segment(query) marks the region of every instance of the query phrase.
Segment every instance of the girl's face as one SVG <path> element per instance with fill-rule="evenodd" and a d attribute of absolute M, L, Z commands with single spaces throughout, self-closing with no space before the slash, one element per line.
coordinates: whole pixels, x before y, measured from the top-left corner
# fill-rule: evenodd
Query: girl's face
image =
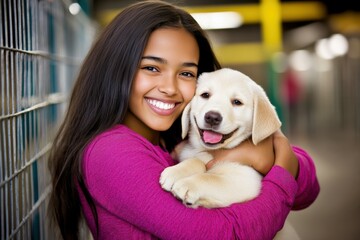
<path fill-rule="evenodd" d="M 154 31 L 150 36 L 132 86 L 129 109 L 124 121 L 125 125 L 142 135 L 153 143 L 158 144 L 158 132 L 168 130 L 194 95 L 196 84 L 196 78 L 198 70 L 199 53 L 199 49 L 195 38 L 183 28 L 162 28 Z"/>

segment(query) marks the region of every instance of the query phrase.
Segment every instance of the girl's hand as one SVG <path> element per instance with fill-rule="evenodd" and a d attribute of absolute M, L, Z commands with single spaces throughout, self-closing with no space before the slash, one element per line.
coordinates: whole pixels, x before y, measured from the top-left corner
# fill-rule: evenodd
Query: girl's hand
<path fill-rule="evenodd" d="M 281 166 L 282 167 L 291 173 L 294 177 L 295 178 L 297 178 L 299 166 L 298 160 L 288 140 L 285 136 L 281 131 L 277 131 L 273 136 L 273 140 L 275 153 L 275 165 Z"/>
<path fill-rule="evenodd" d="M 178 157 L 180 152 L 181 152 L 187 141 L 188 140 L 183 140 L 185 141 L 182 141 L 176 145 L 172 152 L 170 154 L 173 159 L 177 161 L 179 161 L 179 158 Z"/>
<path fill-rule="evenodd" d="M 209 168 L 215 164 L 220 161 L 231 161 L 250 166 L 265 176 L 274 164 L 275 159 L 273 143 L 273 138 L 274 137 L 270 136 L 256 145 L 253 144 L 250 139 L 246 140 L 238 146 L 232 149 L 227 149 L 215 150 L 211 152 L 214 158 L 207 164 L 207 168 Z"/>
<path fill-rule="evenodd" d="M 214 159 L 207 164 L 207 168 L 209 168 L 215 164 L 220 161 L 231 161 L 238 162 L 241 164 L 247 165 L 252 167 L 259 172 L 264 175 L 266 175 L 273 165 L 277 165 L 285 169 L 291 173 L 297 179 L 299 164 L 296 155 L 295 155 L 289 142 L 285 135 L 280 131 L 278 131 L 255 146 L 250 140 L 245 141 L 238 146 L 232 149 L 220 150 L 213 151 L 211 152 L 214 158 Z"/>

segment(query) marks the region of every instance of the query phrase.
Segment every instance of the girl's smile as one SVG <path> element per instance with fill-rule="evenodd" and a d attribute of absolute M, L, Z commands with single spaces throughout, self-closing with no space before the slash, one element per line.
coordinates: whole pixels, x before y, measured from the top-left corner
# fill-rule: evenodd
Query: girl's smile
<path fill-rule="evenodd" d="M 149 104 L 150 107 L 156 112 L 160 115 L 170 115 L 175 111 L 175 107 L 177 106 L 176 102 L 163 101 L 154 99 L 146 98 L 145 99 Z"/>

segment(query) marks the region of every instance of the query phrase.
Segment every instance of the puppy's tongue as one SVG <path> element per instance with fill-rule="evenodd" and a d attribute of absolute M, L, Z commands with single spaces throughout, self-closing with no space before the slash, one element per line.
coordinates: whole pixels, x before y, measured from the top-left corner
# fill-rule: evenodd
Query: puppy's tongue
<path fill-rule="evenodd" d="M 221 136 L 223 135 L 212 131 L 210 131 L 204 130 L 203 135 L 203 139 L 205 143 L 208 143 L 215 144 L 221 141 L 223 136 Z"/>

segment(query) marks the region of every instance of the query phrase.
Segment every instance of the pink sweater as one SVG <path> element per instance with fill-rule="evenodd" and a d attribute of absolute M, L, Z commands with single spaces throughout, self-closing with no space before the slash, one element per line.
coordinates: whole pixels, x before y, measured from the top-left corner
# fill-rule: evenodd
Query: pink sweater
<path fill-rule="evenodd" d="M 159 183 L 159 176 L 163 169 L 176 163 L 167 152 L 163 151 L 159 146 L 155 146 L 141 136 L 121 124 L 97 136 L 85 149 L 83 160 L 84 181 L 95 203 L 98 214 L 99 230 L 97 234 L 93 215 L 81 191 L 79 192 L 85 218 L 90 229 L 95 239 L 107 240 L 122 239 L 204 239 L 208 240 L 217 239 L 271 239 L 281 229 L 290 209 L 301 209 L 310 205 L 316 198 L 319 192 L 319 188 L 314 165 L 310 157 L 301 149 L 294 147 L 299 160 L 300 167 L 297 181 L 283 168 L 274 166 L 263 180 L 261 195 L 254 200 L 240 204 L 234 204 L 227 208 L 211 209 L 200 208 L 196 209 L 188 208 L 173 196 L 162 189 Z"/>

